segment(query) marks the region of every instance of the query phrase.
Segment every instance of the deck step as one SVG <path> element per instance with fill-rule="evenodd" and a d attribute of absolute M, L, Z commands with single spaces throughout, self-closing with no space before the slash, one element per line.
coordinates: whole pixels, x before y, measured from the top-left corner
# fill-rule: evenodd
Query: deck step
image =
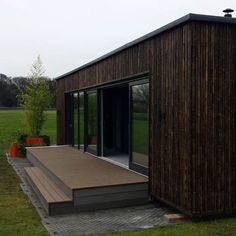
<path fill-rule="evenodd" d="M 116 165 L 100 159 L 86 153 L 76 150 L 71 147 L 49 147 L 45 148 L 27 148 L 27 158 L 34 167 L 26 170 L 29 181 L 34 189 L 49 215 L 62 214 L 78 212 L 91 211 L 103 209 L 108 209 L 127 206 L 142 205 L 149 202 L 148 187 L 148 178 Z M 52 198 L 52 195 L 58 195 L 58 191 L 62 192 L 68 199 L 58 199 Z M 54 185 L 54 194 L 51 193 L 52 185 Z"/>
<path fill-rule="evenodd" d="M 34 167 L 37 167 L 42 170 L 43 173 L 50 179 L 58 186 L 62 189 L 62 191 L 72 199 L 73 197 L 73 190 L 66 184 L 55 174 L 47 168 L 47 165 L 43 164 L 39 159 L 30 152 L 27 149 L 27 158 Z"/>
<path fill-rule="evenodd" d="M 65 213 L 67 208 L 70 212 L 70 208 L 74 207 L 73 206 L 73 200 L 65 193 L 50 179 L 46 176 L 40 168 L 36 167 L 25 167 L 25 170 L 27 178 L 30 184 L 34 190 L 37 194 L 44 208 L 49 215 L 64 213 Z"/>

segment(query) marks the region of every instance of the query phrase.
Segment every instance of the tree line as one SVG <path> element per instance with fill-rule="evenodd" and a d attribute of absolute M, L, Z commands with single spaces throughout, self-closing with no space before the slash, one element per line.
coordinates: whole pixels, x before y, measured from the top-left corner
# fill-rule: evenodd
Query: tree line
<path fill-rule="evenodd" d="M 25 90 L 31 79 L 26 77 L 9 77 L 3 74 L 0 74 L 0 107 L 19 107 L 21 104 L 19 96 L 20 93 Z M 56 104 L 56 81 L 51 79 L 47 77 L 42 77 L 42 80 L 43 79 L 48 83 L 52 97 L 52 102 L 51 100 L 50 108 L 55 108 Z"/>

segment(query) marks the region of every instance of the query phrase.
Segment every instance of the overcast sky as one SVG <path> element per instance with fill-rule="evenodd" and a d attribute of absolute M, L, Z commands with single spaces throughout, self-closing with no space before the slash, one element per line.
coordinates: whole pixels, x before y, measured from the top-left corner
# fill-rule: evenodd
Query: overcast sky
<path fill-rule="evenodd" d="M 175 1 L 165 0 L 78 0 L 0 0 L 0 72 L 9 76 L 28 76 L 31 65 L 40 54 L 46 71 L 46 75 L 52 78 L 61 75 L 102 55 L 118 47 L 171 22 L 189 13 L 194 13 L 223 16 L 222 10 L 228 7 L 236 10 L 236 0 L 177 0 Z"/>

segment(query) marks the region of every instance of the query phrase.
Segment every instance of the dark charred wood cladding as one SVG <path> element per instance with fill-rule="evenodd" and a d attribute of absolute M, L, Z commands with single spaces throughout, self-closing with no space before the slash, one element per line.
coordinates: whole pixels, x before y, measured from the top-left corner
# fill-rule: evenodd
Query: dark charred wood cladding
<path fill-rule="evenodd" d="M 150 123 L 149 192 L 153 199 L 159 199 L 192 216 L 202 216 L 235 212 L 236 208 L 236 25 L 215 22 L 189 21 L 135 45 L 94 64 L 57 81 L 57 144 L 65 144 L 65 92 L 86 88 L 116 81 L 148 71 L 150 80 Z"/>
<path fill-rule="evenodd" d="M 152 79 L 151 122 L 150 165 L 151 195 L 168 203 L 191 215 L 200 216 L 221 213 L 229 213 L 236 209 L 236 159 L 235 155 L 236 139 L 236 86 L 236 27 L 221 24 L 199 23 L 190 23 L 178 31 L 172 31 L 155 41 L 156 51 L 160 52 L 153 67 L 152 74 L 156 74 L 156 79 Z"/>
<path fill-rule="evenodd" d="M 236 28 L 228 25 L 210 24 L 199 23 L 194 25 L 193 30 L 193 42 L 192 57 L 197 59 L 191 69 L 191 124 L 190 128 L 191 136 L 190 142 L 192 161 L 192 182 L 191 186 L 193 195 L 192 212 L 197 215 L 206 214 L 211 214 L 223 212 L 230 212 L 236 209 L 236 125 Z"/>
<path fill-rule="evenodd" d="M 137 76 L 137 74 L 145 73 L 150 70 L 149 65 L 149 50 L 151 42 L 147 41 L 142 45 L 137 45 L 133 48 L 131 48 L 127 51 L 120 52 L 119 54 L 113 56 L 90 67 L 84 69 L 74 74 L 68 76 L 63 79 L 57 80 L 57 109 L 59 112 L 59 114 L 65 113 L 64 97 L 64 93 L 80 89 L 85 89 L 92 86 L 96 86 L 101 84 L 113 82 L 124 79 L 128 77 L 132 78 L 132 75 Z M 57 144 L 65 144 L 64 136 L 65 138 L 65 126 L 64 128 L 65 119 L 64 115 L 58 115 L 57 118 L 58 129 L 57 138 Z"/>

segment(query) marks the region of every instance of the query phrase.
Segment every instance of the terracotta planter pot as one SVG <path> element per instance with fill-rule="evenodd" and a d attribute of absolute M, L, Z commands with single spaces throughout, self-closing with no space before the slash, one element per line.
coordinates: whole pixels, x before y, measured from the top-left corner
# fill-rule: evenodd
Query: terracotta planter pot
<path fill-rule="evenodd" d="M 11 157 L 19 157 L 20 156 L 19 149 L 19 144 L 17 143 L 13 143 L 10 145 L 9 152 Z"/>
<path fill-rule="evenodd" d="M 24 143 L 29 144 L 44 144 L 44 141 L 42 137 L 25 137 L 23 140 Z"/>
<path fill-rule="evenodd" d="M 96 144 L 97 142 L 97 136 L 95 135 L 91 136 L 90 137 L 91 144 Z"/>

